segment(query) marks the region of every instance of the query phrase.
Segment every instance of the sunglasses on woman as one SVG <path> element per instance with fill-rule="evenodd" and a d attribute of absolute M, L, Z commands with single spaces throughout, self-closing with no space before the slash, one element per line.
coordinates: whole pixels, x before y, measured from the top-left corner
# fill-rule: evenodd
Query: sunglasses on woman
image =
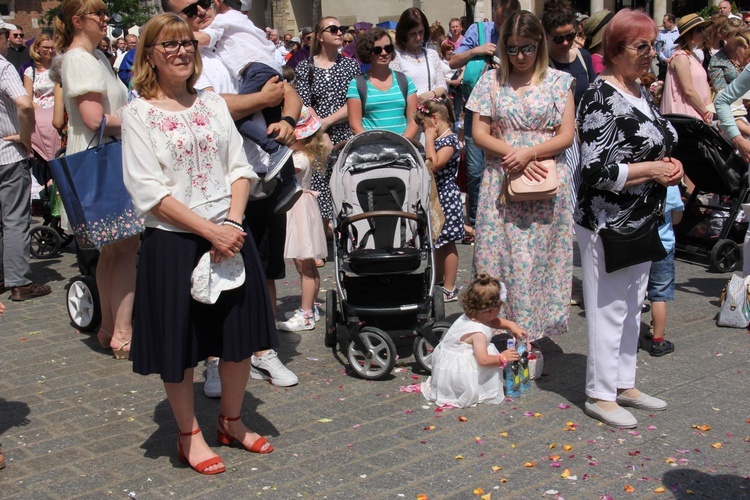
<path fill-rule="evenodd" d="M 550 37 L 554 44 L 561 44 L 565 42 L 565 41 L 570 42 L 572 42 L 575 38 L 577 34 L 576 32 L 572 32 L 565 35 L 552 36 Z"/>
<path fill-rule="evenodd" d="M 330 31 L 329 32 L 333 35 L 335 35 L 341 31 L 342 31 L 340 26 L 332 25 L 331 25 L 322 30 L 322 32 Z"/>
<path fill-rule="evenodd" d="M 389 44 L 381 47 L 377 46 L 372 47 L 371 51 L 373 55 L 377 55 L 379 56 L 384 50 L 386 54 L 392 54 L 394 50 L 394 46 L 393 44 Z"/>
<path fill-rule="evenodd" d="M 204 10 L 207 10 L 213 4 L 213 0 L 197 0 L 197 1 L 189 5 L 180 11 L 189 19 L 191 19 L 196 17 L 198 13 L 198 7 L 200 7 Z"/>
<path fill-rule="evenodd" d="M 519 54 L 519 50 L 523 55 L 528 56 L 534 54 L 537 48 L 537 44 L 530 44 L 528 45 L 520 46 L 514 45 L 510 45 L 505 47 L 505 51 L 508 56 L 516 56 Z"/>

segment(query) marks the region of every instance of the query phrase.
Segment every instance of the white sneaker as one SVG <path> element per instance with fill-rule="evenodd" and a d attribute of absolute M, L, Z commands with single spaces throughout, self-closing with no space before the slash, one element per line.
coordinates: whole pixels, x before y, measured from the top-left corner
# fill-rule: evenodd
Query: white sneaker
<path fill-rule="evenodd" d="M 275 350 L 268 350 L 259 357 L 251 356 L 251 378 L 259 380 L 269 380 L 274 386 L 285 387 L 292 386 L 298 384 L 298 377 L 280 361 Z"/>
<path fill-rule="evenodd" d="M 205 375 L 206 379 L 203 390 L 205 396 L 211 398 L 221 398 L 221 384 L 218 367 L 220 359 L 216 358 L 211 360 L 206 360 L 205 364 L 206 366 Z"/>
<path fill-rule="evenodd" d="M 321 321 L 320 320 L 320 313 L 319 304 L 317 303 L 315 303 L 313 307 L 313 317 L 315 322 Z"/>
<path fill-rule="evenodd" d="M 295 313 L 289 320 L 279 323 L 278 328 L 279 330 L 292 332 L 309 330 L 313 330 L 315 327 L 315 322 L 314 315 L 308 312 L 309 316 L 306 317 L 302 310 L 298 308 Z"/>

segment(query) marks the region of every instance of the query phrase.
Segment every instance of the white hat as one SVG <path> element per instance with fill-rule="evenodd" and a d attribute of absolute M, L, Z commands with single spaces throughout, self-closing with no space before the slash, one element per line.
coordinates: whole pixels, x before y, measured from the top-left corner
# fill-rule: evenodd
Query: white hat
<path fill-rule="evenodd" d="M 218 299 L 221 292 L 237 288 L 245 283 L 245 270 L 243 256 L 239 253 L 218 263 L 211 262 L 211 254 L 207 251 L 200 259 L 191 276 L 191 295 L 198 302 L 209 304 L 214 304 Z"/>
<path fill-rule="evenodd" d="M 17 26 L 13 24 L 7 23 L 0 19 L 0 29 L 6 29 L 10 31 L 18 30 Z"/>

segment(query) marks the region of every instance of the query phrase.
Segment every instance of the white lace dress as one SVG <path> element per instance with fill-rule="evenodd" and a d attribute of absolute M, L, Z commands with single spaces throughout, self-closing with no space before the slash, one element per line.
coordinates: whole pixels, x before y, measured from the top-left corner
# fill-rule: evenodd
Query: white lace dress
<path fill-rule="evenodd" d="M 487 337 L 489 354 L 500 355 L 490 340 L 493 335 L 493 329 L 483 324 L 472 320 L 463 314 L 450 328 L 433 352 L 432 361 L 432 375 L 421 385 L 421 391 L 425 398 L 440 405 L 449 405 L 462 408 L 474 406 L 479 403 L 499 404 L 504 400 L 502 372 L 498 366 L 480 366 L 474 357 L 473 346 L 460 340 L 465 334 L 479 331 Z"/>

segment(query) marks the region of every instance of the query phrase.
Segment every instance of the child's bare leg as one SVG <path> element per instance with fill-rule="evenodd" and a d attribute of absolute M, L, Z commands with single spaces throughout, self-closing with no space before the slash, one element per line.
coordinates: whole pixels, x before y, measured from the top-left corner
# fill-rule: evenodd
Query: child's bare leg
<path fill-rule="evenodd" d="M 455 242 L 450 242 L 440 248 L 442 255 L 444 282 L 444 288 L 449 291 L 455 290 L 456 285 L 456 280 L 458 269 L 458 254 Z"/>
<path fill-rule="evenodd" d="M 651 314 L 653 326 L 653 342 L 659 342 L 664 338 L 666 326 L 667 314 L 667 306 L 666 302 L 651 302 Z"/>

